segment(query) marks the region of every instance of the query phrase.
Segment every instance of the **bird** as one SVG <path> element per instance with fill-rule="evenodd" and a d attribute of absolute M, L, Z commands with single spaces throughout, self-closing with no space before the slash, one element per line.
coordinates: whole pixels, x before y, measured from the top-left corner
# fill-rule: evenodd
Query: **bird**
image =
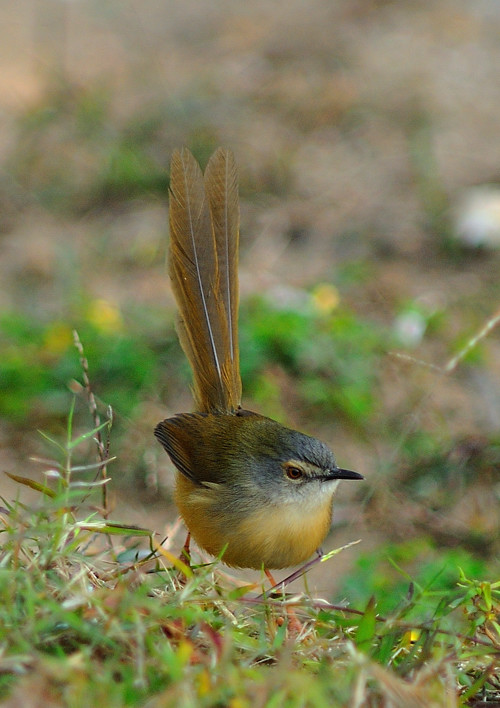
<path fill-rule="evenodd" d="M 340 480 L 360 480 L 364 477 L 356 472 L 338 467 L 334 454 L 328 446 L 319 440 L 241 406 L 242 390 L 239 361 L 238 324 L 239 294 L 238 275 L 239 227 L 238 175 L 233 152 L 220 146 L 210 158 L 204 173 L 188 148 L 174 150 L 171 160 L 169 198 L 169 222 L 170 238 L 168 268 L 172 287 L 179 311 L 177 329 L 180 343 L 192 369 L 193 379 L 194 412 L 176 414 L 158 423 L 154 432 L 176 469 L 174 500 L 191 536 L 202 549 L 233 567 L 271 570 L 291 567 L 306 561 L 322 544 L 331 526 L 333 497 Z"/>

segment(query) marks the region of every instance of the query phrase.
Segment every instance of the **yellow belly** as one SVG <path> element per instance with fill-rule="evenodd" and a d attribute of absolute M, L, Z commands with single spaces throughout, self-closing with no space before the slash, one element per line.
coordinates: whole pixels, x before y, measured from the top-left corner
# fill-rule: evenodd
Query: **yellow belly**
<path fill-rule="evenodd" d="M 308 559 L 321 544 L 328 533 L 331 521 L 333 491 L 314 495 L 299 504 L 285 504 L 281 506 L 267 505 L 249 513 L 243 519 L 233 520 L 230 509 L 230 504 L 220 505 L 217 488 L 207 488 L 196 485 L 182 475 L 178 473 L 175 498 L 182 516 L 196 543 L 212 555 L 219 556 L 225 547 L 222 558 L 229 566 L 277 569 L 296 565 Z"/>

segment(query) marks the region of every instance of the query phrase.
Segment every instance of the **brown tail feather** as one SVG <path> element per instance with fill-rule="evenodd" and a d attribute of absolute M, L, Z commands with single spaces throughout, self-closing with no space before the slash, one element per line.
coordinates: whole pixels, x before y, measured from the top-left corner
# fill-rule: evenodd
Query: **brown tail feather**
<path fill-rule="evenodd" d="M 170 276 L 180 315 L 178 329 L 181 344 L 193 370 L 196 406 L 199 411 L 235 411 L 240 404 L 241 390 L 237 325 L 238 313 L 238 263 L 239 208 L 236 170 L 232 153 L 219 147 L 210 160 L 204 178 L 198 164 L 188 150 L 175 151 L 172 157 L 170 181 Z"/>

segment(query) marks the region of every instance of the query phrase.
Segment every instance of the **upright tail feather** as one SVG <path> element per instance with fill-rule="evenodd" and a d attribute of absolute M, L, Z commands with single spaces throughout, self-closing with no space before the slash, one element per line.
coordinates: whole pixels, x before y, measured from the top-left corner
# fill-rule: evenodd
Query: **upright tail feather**
<path fill-rule="evenodd" d="M 181 344 L 193 370 L 196 407 L 200 411 L 234 411 L 239 406 L 241 398 L 241 383 L 239 369 L 238 326 L 238 267 L 239 211 L 237 177 L 233 155 L 230 151 L 219 148 L 211 157 L 204 177 L 195 159 L 187 149 L 174 152 L 171 163 L 170 184 L 170 249 L 169 268 L 172 285 L 179 309 L 178 331 Z"/>

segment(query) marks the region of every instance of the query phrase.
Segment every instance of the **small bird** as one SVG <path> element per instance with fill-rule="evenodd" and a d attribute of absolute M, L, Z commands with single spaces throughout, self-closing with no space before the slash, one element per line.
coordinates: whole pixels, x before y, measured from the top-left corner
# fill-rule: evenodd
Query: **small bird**
<path fill-rule="evenodd" d="M 190 152 L 186 148 L 174 152 L 171 160 L 169 217 L 170 229 L 169 273 L 179 312 L 177 329 L 181 345 L 193 371 L 195 412 L 177 414 L 156 425 L 155 435 L 167 452 L 176 468 L 175 501 L 190 533 L 200 547 L 232 567 L 275 569 L 290 567 L 306 560 L 320 547 L 330 528 L 334 493 L 340 479 L 363 479 L 362 475 L 338 467 L 332 451 L 317 439 L 286 427 L 271 419 L 242 408 L 238 336 L 238 299 L 239 198 L 236 165 L 231 151 L 219 147 L 210 159 L 204 174 Z"/>

